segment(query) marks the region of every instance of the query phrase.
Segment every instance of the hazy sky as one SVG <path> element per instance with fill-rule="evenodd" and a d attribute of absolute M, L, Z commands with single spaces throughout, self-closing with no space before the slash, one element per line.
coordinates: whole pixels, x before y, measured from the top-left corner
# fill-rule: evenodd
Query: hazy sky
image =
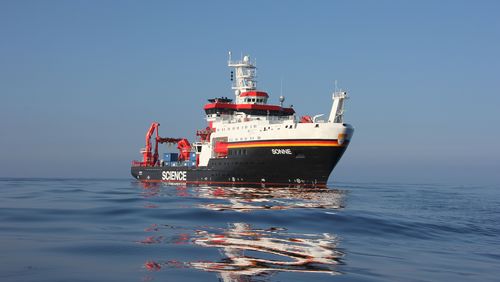
<path fill-rule="evenodd" d="M 387 182 L 500 183 L 500 1 L 490 1 L 172 1 L 0 1 L 0 177 L 129 177 L 130 160 L 140 158 L 139 149 L 144 146 L 144 135 L 151 121 L 161 122 L 160 135 L 193 139 L 195 130 L 205 127 L 202 107 L 208 97 L 231 96 L 227 53 L 230 49 L 237 56 L 248 54 L 257 59 L 260 89 L 270 92 L 272 103 L 278 103 L 281 78 L 287 105 L 292 103 L 299 114 L 329 113 L 334 80 L 350 93 L 345 120 L 356 128 L 352 143 L 333 174 L 338 181 Z"/>

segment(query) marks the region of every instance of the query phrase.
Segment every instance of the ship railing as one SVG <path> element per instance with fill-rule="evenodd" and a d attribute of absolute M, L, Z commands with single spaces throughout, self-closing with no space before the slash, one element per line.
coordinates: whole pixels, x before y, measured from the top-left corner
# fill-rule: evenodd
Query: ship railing
<path fill-rule="evenodd" d="M 147 163 L 142 161 L 134 161 L 136 160 L 132 161 L 132 166 L 137 166 L 135 167 L 140 166 L 142 167 L 147 166 Z"/>
<path fill-rule="evenodd" d="M 272 121 L 284 121 L 293 120 L 296 118 L 292 115 L 288 116 L 270 116 L 268 119 Z"/>
<path fill-rule="evenodd" d="M 243 117 L 238 119 L 230 118 L 225 119 L 227 118 L 222 119 L 223 124 L 235 124 L 243 122 L 257 121 L 264 120 L 279 122 L 293 120 L 291 121 L 295 120 L 295 116 L 291 115 L 292 116 L 261 116 Z"/>

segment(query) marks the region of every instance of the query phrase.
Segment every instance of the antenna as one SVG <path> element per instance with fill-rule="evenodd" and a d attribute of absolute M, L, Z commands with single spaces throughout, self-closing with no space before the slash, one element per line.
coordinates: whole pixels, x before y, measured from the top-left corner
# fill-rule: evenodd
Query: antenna
<path fill-rule="evenodd" d="M 279 99 L 280 103 L 280 107 L 283 107 L 283 102 L 285 101 L 285 97 L 283 95 L 283 76 L 281 77 L 280 90 L 280 95 Z"/>
<path fill-rule="evenodd" d="M 338 92 L 337 84 L 337 80 L 335 80 L 335 92 Z"/>
<path fill-rule="evenodd" d="M 256 78 L 257 76 L 257 66 L 256 68 L 257 64 L 257 58 L 254 58 L 254 67 L 255 65 L 254 74 Z"/>
<path fill-rule="evenodd" d="M 283 93 L 283 76 L 281 76 L 280 83 L 280 94 L 282 97 Z"/>

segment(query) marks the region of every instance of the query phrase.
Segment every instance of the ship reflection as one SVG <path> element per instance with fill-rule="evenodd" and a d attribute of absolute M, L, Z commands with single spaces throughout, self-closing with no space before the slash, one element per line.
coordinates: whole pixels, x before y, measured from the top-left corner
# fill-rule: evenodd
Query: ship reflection
<path fill-rule="evenodd" d="M 334 235 L 326 234 L 294 234 L 274 228 L 264 230 L 252 229 L 250 225 L 245 223 L 233 223 L 228 229 L 221 233 L 213 233 L 200 230 L 192 243 L 205 247 L 220 248 L 223 258 L 216 262 L 189 262 L 190 267 L 207 271 L 218 272 L 223 281 L 251 281 L 251 276 L 266 276 L 276 272 L 294 272 L 339 274 L 335 267 L 342 262 L 343 253 L 336 249 L 338 239 Z"/>
<path fill-rule="evenodd" d="M 334 189 L 323 187 L 310 188 L 298 186 L 290 187 L 225 187 L 203 186 L 194 186 L 178 185 L 174 186 L 162 183 L 139 183 L 143 191 L 141 195 L 145 198 L 166 197 L 176 196 L 177 197 L 191 197 L 218 200 L 211 203 L 197 205 L 198 207 L 212 210 L 221 211 L 227 210 L 241 212 L 246 212 L 258 210 L 280 210 L 306 208 L 337 209 L 342 209 L 344 206 L 345 190 Z M 150 207 L 156 207 L 155 204 Z"/>
<path fill-rule="evenodd" d="M 280 210 L 306 208 L 339 209 L 344 208 L 344 201 L 345 191 L 325 188 L 310 188 L 296 187 L 274 188 L 227 187 L 197 187 L 197 196 L 205 198 L 224 200 L 228 203 L 212 203 L 199 205 L 199 207 L 208 209 L 221 211 L 228 210 L 242 212 L 267 209 L 272 210 Z"/>
<path fill-rule="evenodd" d="M 218 250 L 222 257 L 218 259 L 182 262 L 166 258 L 162 261 L 149 260 L 144 263 L 144 267 L 152 276 L 154 272 L 174 268 L 190 268 L 216 273 L 221 281 L 262 281 L 279 272 L 321 273 L 338 275 L 344 253 L 338 248 L 339 240 L 335 234 L 327 233 L 296 233 L 280 227 L 263 227 L 242 222 L 230 223 L 224 228 L 216 228 L 205 225 L 192 228 L 155 224 L 145 229 L 149 236 L 138 242 L 144 245 L 167 244 L 181 244 Z M 192 197 L 212 200 L 201 204 L 197 201 L 195 207 L 217 211 L 250 212 L 297 209 L 324 209 L 329 212 L 342 209 L 344 205 L 345 191 L 337 189 L 292 187 L 283 188 L 225 187 L 203 187 L 189 186 L 177 187 L 157 185 L 145 189 L 144 198 L 176 195 L 180 197 Z"/>
<path fill-rule="evenodd" d="M 162 236 L 154 237 L 150 236 L 139 242 L 143 244 L 190 244 L 203 247 L 218 249 L 223 257 L 217 261 L 204 261 L 180 262 L 175 260 L 159 261 L 148 260 L 144 264 L 144 268 L 149 271 L 154 272 L 170 268 L 190 268 L 217 273 L 221 281 L 252 281 L 257 276 L 259 281 L 275 273 L 281 272 L 321 273 L 333 275 L 341 274 L 336 268 L 341 265 L 344 253 L 337 248 L 339 239 L 334 235 L 326 233 L 317 234 L 292 233 L 282 228 L 257 229 L 246 223 L 231 223 L 227 229 L 221 229 L 206 227 L 192 231 L 192 234 L 180 234 L 167 239 Z M 146 231 L 159 231 L 160 227 L 155 225 Z"/>

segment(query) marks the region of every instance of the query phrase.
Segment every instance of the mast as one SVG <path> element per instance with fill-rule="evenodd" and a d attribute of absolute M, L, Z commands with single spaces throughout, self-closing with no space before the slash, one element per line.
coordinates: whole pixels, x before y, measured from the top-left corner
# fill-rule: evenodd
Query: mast
<path fill-rule="evenodd" d="M 229 52 L 228 66 L 234 68 L 235 72 L 235 79 L 232 85 L 232 88 L 235 92 L 236 99 L 236 103 L 241 103 L 242 99 L 240 96 L 243 92 L 254 91 L 257 89 L 256 72 L 256 67 L 255 63 L 250 61 L 250 56 L 248 55 L 243 56 L 242 60 L 238 61 L 231 61 L 231 52 Z"/>
<path fill-rule="evenodd" d="M 344 105 L 344 100 L 348 98 L 347 93 L 346 91 L 335 91 L 332 96 L 333 102 L 332 108 L 329 117 L 328 122 L 333 123 L 343 123 Z"/>

